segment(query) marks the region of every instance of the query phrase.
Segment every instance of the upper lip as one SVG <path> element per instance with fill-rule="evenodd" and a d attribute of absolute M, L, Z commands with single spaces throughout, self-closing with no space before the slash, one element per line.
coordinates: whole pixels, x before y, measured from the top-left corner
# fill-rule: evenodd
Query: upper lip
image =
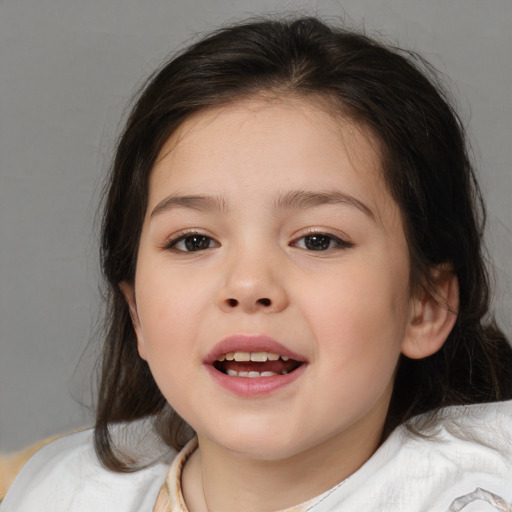
<path fill-rule="evenodd" d="M 289 349 L 269 336 L 263 335 L 253 335 L 241 334 L 227 337 L 223 339 L 215 345 L 206 357 L 204 361 L 205 364 L 212 364 L 221 356 L 233 352 L 247 352 L 251 353 L 258 352 L 263 352 L 274 353 L 301 362 L 306 362 L 305 358 L 299 354 Z"/>

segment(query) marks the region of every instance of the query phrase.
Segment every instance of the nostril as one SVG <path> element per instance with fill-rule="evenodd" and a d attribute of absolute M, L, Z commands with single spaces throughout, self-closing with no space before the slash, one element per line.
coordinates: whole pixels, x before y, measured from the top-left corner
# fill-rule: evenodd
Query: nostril
<path fill-rule="evenodd" d="M 231 298 L 232 299 L 227 299 L 227 304 L 231 307 L 236 307 L 238 304 L 238 300 Z"/>
<path fill-rule="evenodd" d="M 267 307 L 271 305 L 271 300 L 267 298 L 262 298 L 257 301 L 257 302 L 262 305 Z"/>

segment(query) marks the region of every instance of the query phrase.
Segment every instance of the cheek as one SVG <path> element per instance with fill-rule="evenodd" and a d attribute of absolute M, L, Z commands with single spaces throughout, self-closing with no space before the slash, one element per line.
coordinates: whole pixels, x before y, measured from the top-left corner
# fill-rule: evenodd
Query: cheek
<path fill-rule="evenodd" d="M 194 353 L 195 347 L 193 342 L 197 335 L 197 318 L 200 313 L 194 310 L 197 305 L 196 301 L 188 301 L 179 288 L 171 286 L 165 286 L 163 282 L 153 283 L 146 281 L 138 293 L 141 334 L 139 341 L 139 351 L 141 355 L 147 362 L 157 385 L 169 403 L 173 403 L 179 399 L 176 395 L 182 388 L 183 382 L 190 382 L 193 377 L 190 373 L 190 366 L 184 363 L 192 360 L 196 357 Z"/>
<path fill-rule="evenodd" d="M 408 278 L 403 271 L 396 271 L 392 268 L 383 269 L 375 266 L 362 265 L 358 268 L 353 268 L 335 280 L 325 281 L 322 294 L 316 294 L 310 305 L 308 316 L 321 352 L 332 358 L 341 366 L 356 362 L 363 366 L 379 368 L 383 365 L 394 364 L 398 356 L 408 322 Z"/>
<path fill-rule="evenodd" d="M 157 308 L 163 315 L 180 316 L 187 313 L 195 305 L 204 302 L 209 284 L 200 273 L 193 271 L 191 267 L 171 264 L 163 253 L 146 262 L 144 258 L 138 265 L 136 279 L 137 305 L 151 304 L 151 309 Z"/>
<path fill-rule="evenodd" d="M 194 346 L 189 342 L 196 335 L 199 324 L 199 319 L 203 317 L 205 305 L 208 301 L 208 294 L 203 284 L 193 279 L 186 279 L 165 267 L 161 269 L 154 265 L 148 273 L 143 265 L 138 272 L 136 284 L 137 306 L 141 329 L 141 337 L 149 358 L 156 361 L 160 358 L 170 358 L 174 351 L 181 351 L 188 347 Z"/>

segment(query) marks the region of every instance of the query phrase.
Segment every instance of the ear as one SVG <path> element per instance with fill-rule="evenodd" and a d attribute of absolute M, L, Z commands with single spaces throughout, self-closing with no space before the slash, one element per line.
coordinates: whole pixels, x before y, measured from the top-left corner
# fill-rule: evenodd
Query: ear
<path fill-rule="evenodd" d="M 420 359 L 432 355 L 441 348 L 455 325 L 459 304 L 459 291 L 458 278 L 453 272 L 451 266 L 441 265 L 432 270 L 432 281 L 433 285 L 432 289 L 423 288 L 419 292 L 417 297 L 413 298 L 410 321 L 402 345 L 402 353 L 406 356 L 413 359 Z"/>
<path fill-rule="evenodd" d="M 147 360 L 145 345 L 143 339 L 142 331 L 137 309 L 134 285 L 126 281 L 124 281 L 118 284 L 127 302 L 133 326 L 137 339 L 137 345 L 139 354 L 142 359 Z"/>

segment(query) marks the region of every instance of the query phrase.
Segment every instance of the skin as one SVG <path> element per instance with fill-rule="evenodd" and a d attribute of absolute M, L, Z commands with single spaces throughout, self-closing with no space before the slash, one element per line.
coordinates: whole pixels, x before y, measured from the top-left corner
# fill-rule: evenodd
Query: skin
<path fill-rule="evenodd" d="M 167 400 L 198 434 L 199 447 L 184 468 L 182 483 L 185 500 L 190 511 L 270 511 L 286 508 L 316 496 L 356 471 L 378 448 L 392 390 L 394 374 L 399 356 L 426 357 L 440 348 L 456 318 L 423 292 L 411 297 L 409 281 L 410 263 L 401 215 L 383 180 L 377 143 L 369 133 L 349 120 L 337 118 L 304 99 L 273 100 L 254 98 L 200 113 L 190 118 L 169 138 L 150 176 L 149 202 L 140 240 L 135 284 L 120 284 L 131 309 L 140 355 L 148 362 L 156 381 Z M 219 340 L 239 334 L 269 336 L 303 357 L 307 364 L 301 376 L 277 391 L 254 398 L 238 396 L 216 384 L 202 363 Z M 451 304 L 457 299 L 456 279 L 444 274 L 437 292 Z M 297 191 L 341 197 L 344 201 L 284 201 Z M 203 250 L 186 251 L 192 233 L 205 237 Z M 327 242 L 327 250 L 310 250 L 312 232 Z M 210 200 L 189 204 L 175 197 L 206 195 Z"/>

